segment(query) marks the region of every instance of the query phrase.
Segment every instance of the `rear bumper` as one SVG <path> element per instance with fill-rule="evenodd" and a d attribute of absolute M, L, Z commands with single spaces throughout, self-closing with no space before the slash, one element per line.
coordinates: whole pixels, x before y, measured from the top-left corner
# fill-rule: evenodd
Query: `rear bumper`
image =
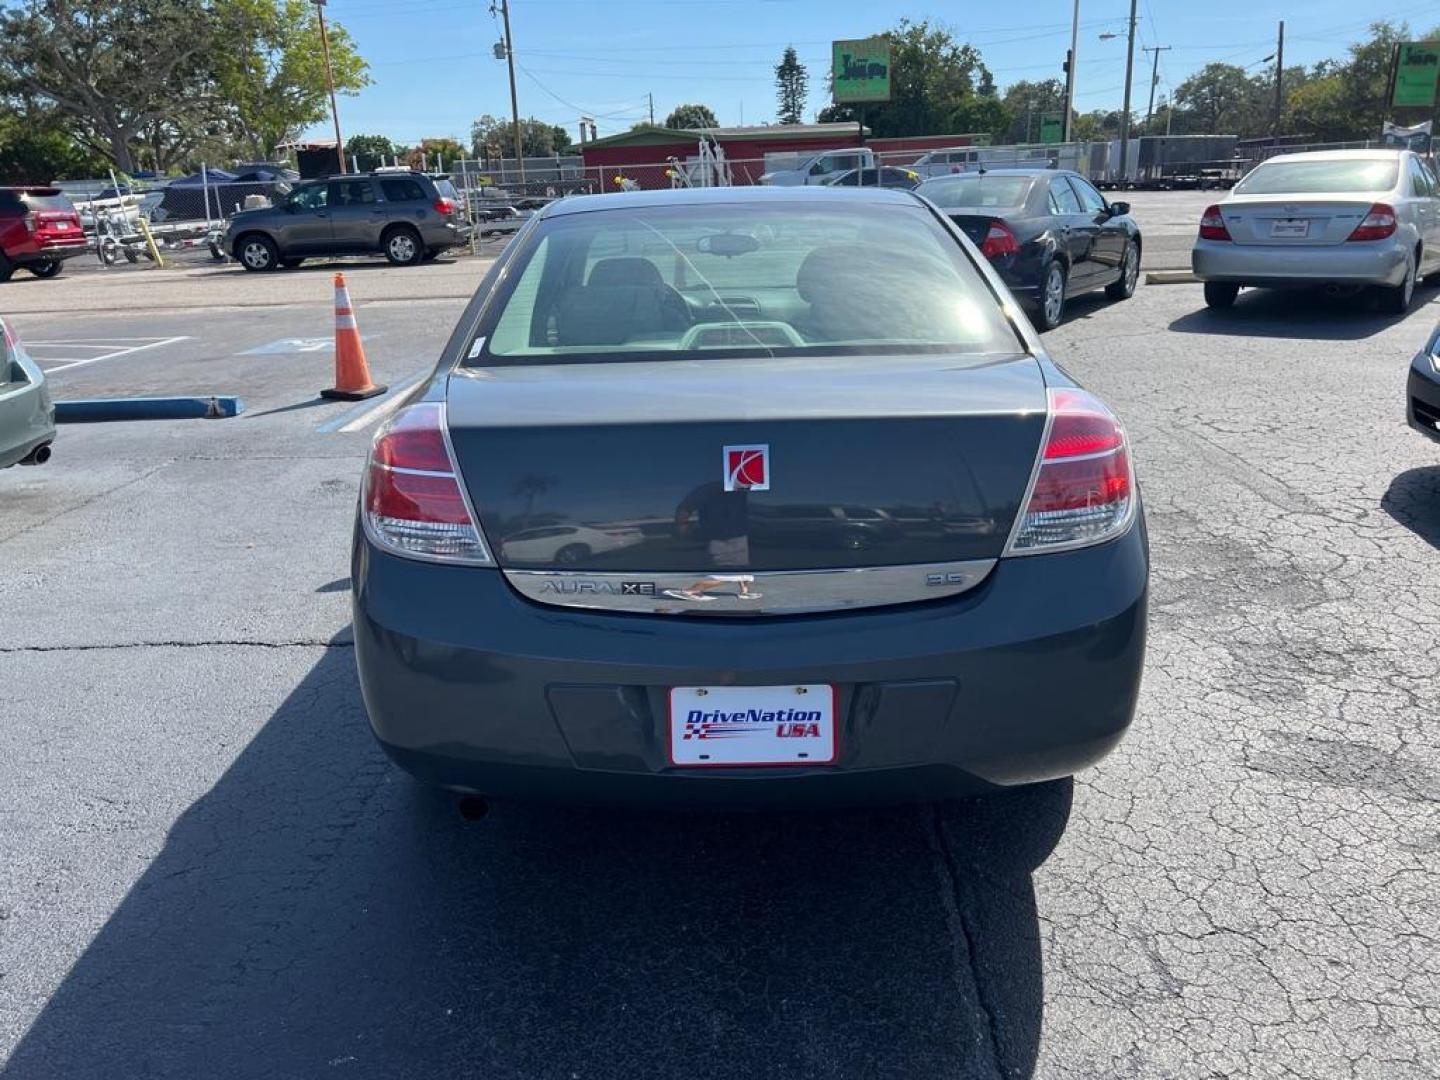
<path fill-rule="evenodd" d="M 1016 299 L 1027 305 L 1033 305 L 1039 302 L 1043 264 L 1040 259 L 1011 255 L 1006 255 L 991 259 L 990 263 L 1010 290 Z"/>
<path fill-rule="evenodd" d="M 82 239 L 74 243 L 38 245 L 28 245 L 25 249 L 7 253 L 11 262 L 21 267 L 51 263 L 65 260 L 86 254 L 89 250 L 88 242 Z"/>
<path fill-rule="evenodd" d="M 0 387 L 0 468 L 8 467 L 22 460 L 38 447 L 55 440 L 54 409 L 44 382 L 29 382 L 7 390 Z"/>
<path fill-rule="evenodd" d="M 473 230 L 467 222 L 430 224 L 422 232 L 423 240 L 427 247 L 449 247 L 468 242 Z"/>
<path fill-rule="evenodd" d="M 984 584 L 955 599 L 856 613 L 743 620 L 621 615 L 542 606 L 522 600 L 494 570 L 454 568 L 395 558 L 358 537 L 353 567 L 355 655 L 375 736 L 398 763 L 427 782 L 493 795 L 629 803 L 723 804 L 894 801 L 933 798 L 1066 776 L 1102 758 L 1121 738 L 1133 716 L 1144 658 L 1148 561 L 1142 521 L 1122 538 L 1094 549 L 1002 561 Z M 828 682 L 838 687 L 838 752 L 835 764 L 821 767 L 685 770 L 668 765 L 668 689 L 688 685 L 784 685 Z"/>
<path fill-rule="evenodd" d="M 1436 373 L 1428 350 L 1422 350 L 1412 361 L 1407 380 L 1406 415 L 1409 426 L 1434 441 L 1440 442 L 1440 376 Z"/>
<path fill-rule="evenodd" d="M 1400 285 L 1404 278 L 1407 253 L 1400 243 L 1379 242 L 1351 243 L 1297 247 L 1275 247 L 1263 245 L 1239 245 L 1232 242 L 1197 240 L 1192 250 L 1192 270 L 1201 281 L 1257 286 L 1302 287 L 1330 284 L 1377 285 Z"/>

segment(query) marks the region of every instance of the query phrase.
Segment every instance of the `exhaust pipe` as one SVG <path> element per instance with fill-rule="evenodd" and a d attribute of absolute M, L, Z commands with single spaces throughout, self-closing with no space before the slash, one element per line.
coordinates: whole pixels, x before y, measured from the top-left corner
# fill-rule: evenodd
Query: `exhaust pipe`
<path fill-rule="evenodd" d="M 28 455 L 17 463 L 24 466 L 43 465 L 49 461 L 52 455 L 50 443 L 44 443 L 32 450 Z"/>
<path fill-rule="evenodd" d="M 479 821 L 488 815 L 490 807 L 488 802 L 483 796 L 475 795 L 463 795 L 458 801 L 458 807 L 461 817 L 465 820 L 470 822 Z"/>

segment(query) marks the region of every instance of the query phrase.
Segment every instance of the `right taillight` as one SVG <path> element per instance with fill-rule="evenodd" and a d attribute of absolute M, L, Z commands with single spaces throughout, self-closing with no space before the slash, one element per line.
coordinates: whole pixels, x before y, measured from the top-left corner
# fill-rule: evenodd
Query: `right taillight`
<path fill-rule="evenodd" d="M 1091 394 L 1075 388 L 1052 388 L 1048 393 L 1051 414 L 1045 443 L 1028 502 L 1008 550 L 1012 554 L 1040 553 L 1102 542 L 1124 531 L 1131 521 L 1134 502 L 1134 481 L 1123 428 L 1107 407 Z"/>
<path fill-rule="evenodd" d="M 1220 211 L 1218 205 L 1212 205 L 1205 210 L 1200 221 L 1199 234 L 1201 239 L 1211 240 L 1228 241 L 1232 239 Z"/>
<path fill-rule="evenodd" d="M 1369 241 L 1386 239 L 1395 233 L 1397 226 L 1396 214 L 1394 208 L 1386 203 L 1373 204 L 1366 216 L 1352 232 L 1346 241 Z"/>
<path fill-rule="evenodd" d="M 443 406 L 437 403 L 420 403 L 405 409 L 378 431 L 370 452 L 362 497 L 362 511 L 369 536 L 378 544 L 394 553 L 427 560 L 490 565 L 492 558 L 466 498 L 445 436 Z"/>

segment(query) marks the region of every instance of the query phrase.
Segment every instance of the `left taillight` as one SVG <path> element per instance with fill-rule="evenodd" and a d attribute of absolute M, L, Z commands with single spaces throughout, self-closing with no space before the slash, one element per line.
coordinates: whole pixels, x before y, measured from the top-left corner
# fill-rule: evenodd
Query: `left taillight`
<path fill-rule="evenodd" d="M 1074 388 L 1052 388 L 1048 392 L 1051 415 L 1045 443 L 1026 508 L 1009 546 L 1008 554 L 1029 554 L 1074 548 L 1104 542 L 1123 532 L 1133 519 L 1134 481 L 1124 430 L 1109 409 L 1090 393 Z"/>
<path fill-rule="evenodd" d="M 492 558 L 464 492 L 445 433 L 443 404 L 421 403 L 407 408 L 378 430 L 370 451 L 362 497 L 362 510 L 368 535 L 380 546 L 400 555 L 429 560 L 480 565 L 492 564 Z"/>
<path fill-rule="evenodd" d="M 439 213 L 443 215 L 449 215 L 455 213 L 458 208 L 455 202 L 445 197 L 440 197 L 434 204 L 434 209 Z"/>
<path fill-rule="evenodd" d="M 1015 254 L 1019 249 L 1018 239 L 1012 229 L 1002 221 L 995 220 L 989 223 L 981 248 L 981 254 L 989 260 L 1000 256 Z"/>

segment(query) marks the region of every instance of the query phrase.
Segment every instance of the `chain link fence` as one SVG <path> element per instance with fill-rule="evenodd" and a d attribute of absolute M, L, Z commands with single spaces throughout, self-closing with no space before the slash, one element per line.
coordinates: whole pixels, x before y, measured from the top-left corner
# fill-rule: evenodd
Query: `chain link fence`
<path fill-rule="evenodd" d="M 550 201 L 575 194 L 767 184 L 914 187 L 928 179 L 984 169 L 1049 167 L 1076 171 L 1103 187 L 1180 188 L 1230 188 L 1257 164 L 1278 154 L 1322 150 L 1379 148 L 1386 144 L 1375 140 L 1301 144 L 1286 140 L 1254 146 L 1223 136 L 1140 137 L 1131 141 L 1122 177 L 1119 140 L 881 152 L 849 150 L 770 154 L 762 158 L 731 160 L 697 141 L 697 153 L 647 164 L 588 166 L 579 155 L 525 158 L 523 175 L 514 158 L 478 158 L 431 162 L 435 175 L 448 174 L 476 231 L 472 251 L 507 238 L 535 211 Z M 162 255 L 191 251 L 220 260 L 226 257 L 219 244 L 227 219 L 238 211 L 277 203 L 301 180 L 276 168 L 266 179 L 241 179 L 205 168 L 193 175 L 165 182 L 79 182 L 62 184 L 76 206 L 91 246 L 103 264 L 150 259 L 150 240 Z"/>

